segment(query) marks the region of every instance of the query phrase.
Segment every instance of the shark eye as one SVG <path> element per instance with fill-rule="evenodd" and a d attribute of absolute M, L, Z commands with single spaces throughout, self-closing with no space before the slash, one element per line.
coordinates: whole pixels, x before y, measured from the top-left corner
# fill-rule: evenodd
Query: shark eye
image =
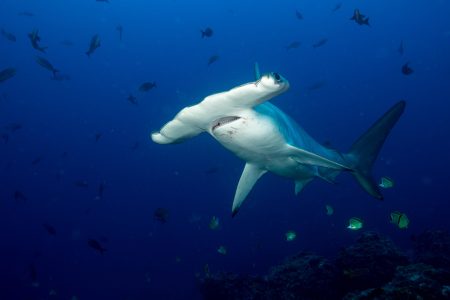
<path fill-rule="evenodd" d="M 274 78 L 276 83 L 278 83 L 282 82 L 282 78 L 281 77 L 278 73 L 274 72 L 275 73 L 272 73 L 273 78 Z"/>

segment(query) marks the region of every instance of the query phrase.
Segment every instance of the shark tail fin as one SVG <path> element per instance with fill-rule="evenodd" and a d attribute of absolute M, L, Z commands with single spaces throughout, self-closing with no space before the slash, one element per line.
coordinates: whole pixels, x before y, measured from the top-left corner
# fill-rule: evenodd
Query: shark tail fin
<path fill-rule="evenodd" d="M 406 103 L 405 101 L 400 101 L 393 106 L 364 133 L 356 141 L 352 146 L 350 152 L 345 154 L 346 160 L 352 165 L 354 172 L 351 172 L 363 189 L 372 196 L 378 199 L 384 199 L 377 184 L 373 178 L 371 173 L 373 164 L 377 157 L 385 141 L 391 130 L 399 119 L 405 109 Z"/>

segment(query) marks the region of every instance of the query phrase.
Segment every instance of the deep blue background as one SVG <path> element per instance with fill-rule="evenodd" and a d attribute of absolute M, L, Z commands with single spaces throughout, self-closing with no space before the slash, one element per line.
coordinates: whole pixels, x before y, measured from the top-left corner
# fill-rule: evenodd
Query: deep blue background
<path fill-rule="evenodd" d="M 9 67 L 18 69 L 15 77 L 0 84 L 0 134 L 9 123 L 21 123 L 24 127 L 12 134 L 8 143 L 0 145 L 0 299 L 47 299 L 50 289 L 56 290 L 58 299 L 68 299 L 74 295 L 81 299 L 180 299 L 199 298 L 195 279 L 207 263 L 212 272 L 223 271 L 262 274 L 285 257 L 301 250 L 310 250 L 332 257 L 360 234 L 346 230 L 348 218 L 356 216 L 365 220 L 365 230 L 375 230 L 389 236 L 406 251 L 410 246 L 410 236 L 428 228 L 449 228 L 450 106 L 450 3 L 446 1 L 344 1 L 341 10 L 330 12 L 338 1 L 180 1 L 111 0 L 109 4 L 92 0 L 36 1 L 1 0 L 0 5 L 0 27 L 18 36 L 16 44 L 0 37 L 0 70 Z M 258 182 L 236 218 L 232 219 L 230 213 L 235 188 L 244 164 L 205 134 L 181 144 L 165 146 L 152 143 L 148 135 L 169 120 L 183 107 L 199 101 L 206 96 L 253 80 L 252 66 L 257 60 L 263 71 L 278 71 L 290 81 L 292 89 L 272 102 L 287 112 L 314 137 L 343 151 L 390 106 L 401 99 L 407 100 L 407 109 L 384 146 L 374 170 L 375 177 L 388 176 L 395 179 L 395 189 L 384 191 L 385 200 L 380 202 L 365 194 L 348 174 L 341 175 L 336 186 L 316 180 L 295 198 L 293 181 L 267 174 Z M 49 47 L 45 57 L 72 80 L 60 82 L 50 80 L 51 74 L 35 62 L 36 52 L 26 35 L 34 29 L 40 29 L 41 45 Z M 389 213 L 395 210 L 405 212 L 411 220 L 410 229 L 400 231 L 389 223 Z M 349 20 L 355 7 L 370 18 L 371 26 L 360 26 Z M 89 238 L 102 239 L 107 251 L 103 257 L 86 245 Z M 85 55 L 91 36 L 100 34 L 101 47 L 89 58 Z M 163 225 L 154 220 L 153 211 L 158 207 L 169 209 L 169 222 Z M 36 266 L 40 287 L 32 288 L 28 270 L 31 263 Z M 144 94 L 136 90 L 143 81 L 157 81 L 157 88 Z M 207 227 L 212 215 L 220 218 L 221 228 L 214 232 Z M 298 239 L 290 243 L 284 242 L 284 233 L 291 229 L 297 231 Z M 201 39 L 200 30 L 209 26 L 215 31 L 211 39 Z M 399 70 L 407 61 L 416 72 L 405 77 Z M 18 189 L 28 197 L 27 201 L 15 202 L 12 195 Z M 43 222 L 56 227 L 57 235 L 51 236 L 43 229 Z M 106 185 L 103 199 L 96 199 L 98 185 L 104 181 Z M 139 105 L 135 106 L 125 100 L 130 92 L 138 97 Z M 328 37 L 328 43 L 315 50 L 311 44 Z M 87 180 L 89 187 L 85 189 L 74 186 L 76 180 Z M 207 62 L 210 55 L 220 55 L 220 60 L 208 67 Z M 285 51 L 292 41 L 302 42 L 301 48 Z M 331 218 L 325 214 L 326 203 L 336 208 Z M 221 244 L 229 250 L 226 257 L 216 253 Z M 120 23 L 124 29 L 122 43 L 115 28 Z M 397 50 L 402 39 L 406 48 L 403 57 Z M 318 81 L 326 84 L 320 89 L 308 91 Z M 303 13 L 304 20 L 295 19 L 296 8 Z M 34 17 L 18 16 L 23 11 L 34 12 Z M 44 158 L 35 166 L 30 163 L 39 155 Z M 62 40 L 73 41 L 73 47 L 61 45 Z M 96 144 L 95 135 L 98 131 L 104 135 Z M 192 215 L 200 217 L 200 222 L 189 222 Z M 141 145 L 135 152 L 131 148 L 137 142 Z"/>

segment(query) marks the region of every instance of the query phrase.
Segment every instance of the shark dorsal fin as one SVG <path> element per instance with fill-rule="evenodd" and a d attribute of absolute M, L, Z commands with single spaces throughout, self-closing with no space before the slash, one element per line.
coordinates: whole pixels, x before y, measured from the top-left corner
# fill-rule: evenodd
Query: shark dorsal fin
<path fill-rule="evenodd" d="M 259 178 L 267 172 L 267 170 L 263 169 L 259 166 L 250 163 L 246 163 L 245 167 L 242 174 L 238 184 L 233 202 L 232 209 L 232 216 L 236 215 L 240 207 L 255 184 Z"/>

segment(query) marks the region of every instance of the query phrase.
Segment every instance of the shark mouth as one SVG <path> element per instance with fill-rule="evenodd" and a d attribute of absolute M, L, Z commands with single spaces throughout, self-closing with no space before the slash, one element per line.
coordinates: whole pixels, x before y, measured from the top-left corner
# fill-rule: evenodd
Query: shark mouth
<path fill-rule="evenodd" d="M 240 119 L 242 117 L 234 116 L 227 116 L 229 117 L 224 117 L 217 120 L 213 122 L 212 127 L 212 131 L 213 131 L 218 128 L 222 126 Z"/>

